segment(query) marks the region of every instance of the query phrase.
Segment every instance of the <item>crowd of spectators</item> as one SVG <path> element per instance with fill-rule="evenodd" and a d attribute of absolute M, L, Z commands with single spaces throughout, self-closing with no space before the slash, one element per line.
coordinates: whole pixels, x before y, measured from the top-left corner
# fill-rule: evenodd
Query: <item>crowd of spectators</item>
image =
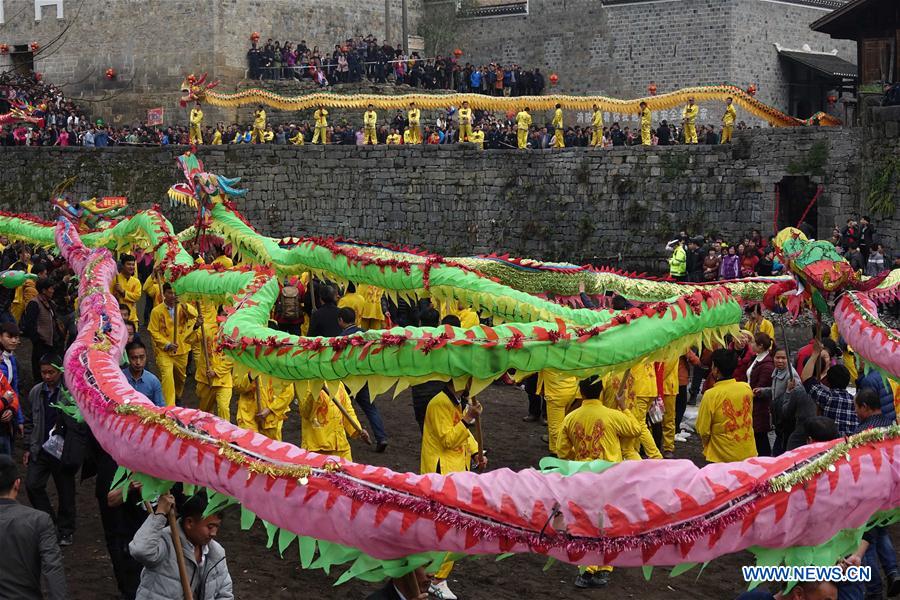
<path fill-rule="evenodd" d="M 415 51 L 406 56 L 400 44 L 392 45 L 387 41 L 381 43 L 371 35 L 348 38 L 330 51 L 308 46 L 304 39 L 297 43 L 267 39 L 261 48 L 255 40 L 247 52 L 248 74 L 251 79 L 309 79 L 321 86 L 368 81 L 379 83 L 389 82 L 427 89 L 440 89 L 500 96 L 541 95 L 546 87 L 546 80 L 538 68 L 527 70 L 516 64 L 504 65 L 494 62 L 480 66 L 467 62 L 463 64 L 454 53 L 423 58 Z"/>
<path fill-rule="evenodd" d="M 747 277 L 779 275 L 784 272 L 784 266 L 776 257 L 771 238 L 764 237 L 758 229 L 753 229 L 737 243 L 727 242 L 720 234 L 713 234 L 692 236 L 683 231 L 666 245 L 666 250 L 673 253 L 670 262 L 670 275 L 676 279 L 694 282 L 725 280 Z M 850 218 L 844 228 L 835 228 L 830 240 L 838 252 L 849 261 L 854 270 L 870 276 L 875 276 L 887 269 L 900 267 L 900 254 L 892 260 L 887 258 L 883 246 L 877 240 L 875 227 L 866 215 L 858 219 Z M 799 226 L 809 239 L 816 239 L 815 230 L 807 221 Z"/>

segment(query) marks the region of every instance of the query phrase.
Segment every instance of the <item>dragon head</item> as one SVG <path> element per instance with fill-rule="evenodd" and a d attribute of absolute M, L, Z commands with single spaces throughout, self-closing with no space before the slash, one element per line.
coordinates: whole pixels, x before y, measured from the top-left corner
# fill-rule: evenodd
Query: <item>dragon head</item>
<path fill-rule="evenodd" d="M 186 204 L 196 208 L 209 207 L 214 204 L 222 203 L 228 200 L 246 195 L 247 190 L 233 187 L 240 182 L 240 178 L 230 178 L 206 172 L 202 162 L 191 150 L 176 159 L 185 176 L 186 182 L 173 185 L 168 192 L 169 199 L 176 203 Z"/>
<path fill-rule="evenodd" d="M 24 122 L 36 125 L 39 129 L 43 128 L 45 122 L 43 116 L 46 107 L 42 106 L 37 108 L 27 103 L 16 102 L 12 104 L 9 114 L 0 114 L 0 125 L 11 124 L 17 122 Z"/>
<path fill-rule="evenodd" d="M 183 81 L 181 85 L 182 96 L 180 100 L 180 105 L 184 108 L 188 103 L 198 101 L 203 103 L 206 99 L 207 92 L 218 85 L 218 81 L 206 82 L 208 74 L 204 73 L 198 77 L 193 74 L 189 74 Z"/>

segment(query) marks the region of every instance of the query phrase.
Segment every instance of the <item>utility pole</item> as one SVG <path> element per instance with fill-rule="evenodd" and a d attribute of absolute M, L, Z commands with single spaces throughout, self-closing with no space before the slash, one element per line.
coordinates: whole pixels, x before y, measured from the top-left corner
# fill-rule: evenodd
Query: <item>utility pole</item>
<path fill-rule="evenodd" d="M 391 0 L 385 0 L 385 33 L 384 44 L 390 44 L 391 38 L 391 12 L 390 10 Z"/>
<path fill-rule="evenodd" d="M 402 42 L 404 53 L 408 56 L 409 54 L 408 37 L 408 21 L 407 0 L 402 0 Z"/>

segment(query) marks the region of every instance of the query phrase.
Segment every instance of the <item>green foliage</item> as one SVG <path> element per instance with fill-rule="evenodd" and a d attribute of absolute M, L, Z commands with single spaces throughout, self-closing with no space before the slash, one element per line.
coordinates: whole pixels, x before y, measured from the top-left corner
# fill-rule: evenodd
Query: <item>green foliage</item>
<path fill-rule="evenodd" d="M 451 2 L 441 6 L 432 5 L 423 14 L 418 26 L 418 31 L 425 41 L 425 56 L 445 55 L 453 51 L 466 25 L 465 21 L 456 16 L 478 7 L 476 0 L 460 0 L 456 2 Z"/>
<path fill-rule="evenodd" d="M 815 142 L 807 154 L 788 164 L 787 169 L 788 173 L 794 175 L 801 174 L 824 175 L 824 167 L 828 161 L 829 153 L 828 143 L 824 141 Z"/>
<path fill-rule="evenodd" d="M 888 159 L 883 166 L 872 175 L 869 186 L 869 192 L 867 196 L 867 204 L 870 210 L 883 217 L 892 217 L 896 209 L 895 196 L 897 195 L 900 184 L 900 157 L 894 156 Z"/>

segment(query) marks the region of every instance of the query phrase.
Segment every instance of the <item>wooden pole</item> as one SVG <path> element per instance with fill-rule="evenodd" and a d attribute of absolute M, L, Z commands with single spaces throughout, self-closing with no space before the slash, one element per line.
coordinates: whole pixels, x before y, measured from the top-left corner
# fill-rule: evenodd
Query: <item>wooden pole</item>
<path fill-rule="evenodd" d="M 344 418 L 348 420 L 356 432 L 361 437 L 362 429 L 356 419 L 354 419 L 340 402 L 329 394 L 330 400 L 332 401 L 342 414 Z M 371 439 L 367 439 L 366 442 L 368 445 L 372 445 Z"/>
<path fill-rule="evenodd" d="M 188 577 L 184 555 L 175 514 L 174 506 L 167 514 L 168 521 L 176 554 L 178 568 L 185 600 L 193 600 L 192 591 Z"/>
<path fill-rule="evenodd" d="M 170 532 L 175 550 L 177 563 L 184 597 L 185 600 L 193 600 L 193 596 L 187 572 L 186 565 L 183 553 L 183 549 L 178 531 L 178 527 L 174 507 L 167 513 L 167 518 L 170 528 Z M 150 515 L 156 514 L 149 502 L 144 501 L 144 507 Z"/>

